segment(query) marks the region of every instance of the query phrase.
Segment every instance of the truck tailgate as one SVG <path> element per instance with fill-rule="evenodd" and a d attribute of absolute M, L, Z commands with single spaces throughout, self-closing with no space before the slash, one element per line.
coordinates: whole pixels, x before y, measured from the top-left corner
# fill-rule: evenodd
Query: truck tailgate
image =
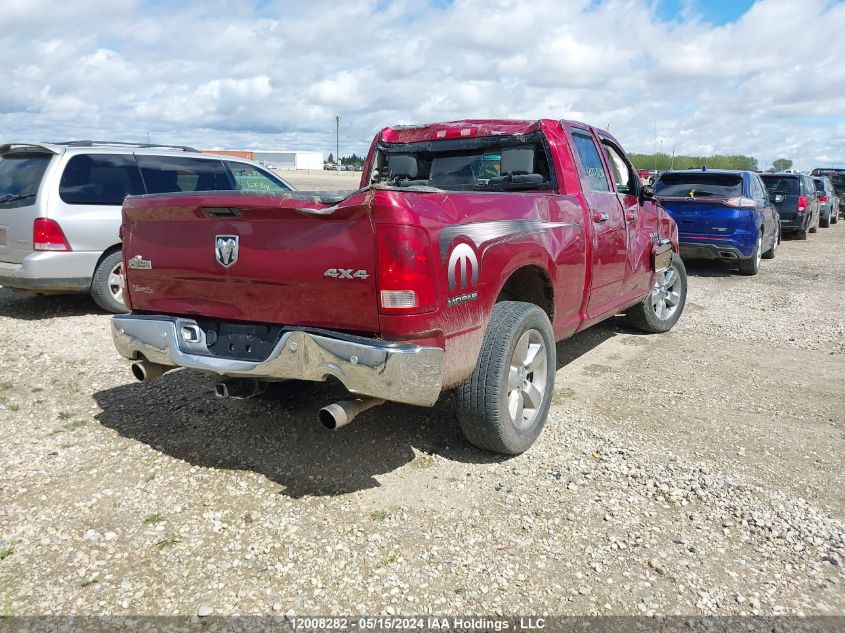
<path fill-rule="evenodd" d="M 379 332 L 375 275 L 375 238 L 370 205 L 365 193 L 357 193 L 338 204 L 331 214 L 319 215 L 312 212 L 330 206 L 306 200 L 205 193 L 201 195 L 174 195 L 148 196 L 126 199 L 123 210 L 124 252 L 127 291 L 133 311 L 200 316 L 218 319 L 298 326 L 325 327 L 367 333 Z"/>

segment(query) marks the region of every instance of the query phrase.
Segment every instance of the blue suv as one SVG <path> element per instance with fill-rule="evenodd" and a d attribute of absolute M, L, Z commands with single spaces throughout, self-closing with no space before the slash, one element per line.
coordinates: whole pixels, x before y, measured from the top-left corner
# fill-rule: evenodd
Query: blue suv
<path fill-rule="evenodd" d="M 778 211 L 770 199 L 766 188 L 757 173 L 748 171 L 710 170 L 709 169 L 664 172 L 654 184 L 656 197 L 678 224 L 681 258 L 717 259 L 737 262 L 741 274 L 756 275 L 762 258 L 773 259 L 780 240 L 780 221 Z"/>

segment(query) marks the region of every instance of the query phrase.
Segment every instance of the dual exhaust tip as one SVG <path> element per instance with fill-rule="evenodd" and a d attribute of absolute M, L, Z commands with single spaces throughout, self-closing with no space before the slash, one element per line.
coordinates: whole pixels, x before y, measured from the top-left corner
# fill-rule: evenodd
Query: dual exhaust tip
<path fill-rule="evenodd" d="M 336 430 L 350 423 L 361 413 L 384 403 L 384 399 L 372 397 L 360 397 L 334 403 L 320 409 L 318 413 L 318 418 L 321 424 L 328 430 Z M 216 397 L 245 399 L 259 395 L 265 391 L 267 384 L 254 378 L 228 378 L 215 382 L 214 390 Z M 174 367 L 149 362 L 145 360 L 140 360 L 132 363 L 131 370 L 134 377 L 140 382 L 150 382 L 160 377 Z"/>

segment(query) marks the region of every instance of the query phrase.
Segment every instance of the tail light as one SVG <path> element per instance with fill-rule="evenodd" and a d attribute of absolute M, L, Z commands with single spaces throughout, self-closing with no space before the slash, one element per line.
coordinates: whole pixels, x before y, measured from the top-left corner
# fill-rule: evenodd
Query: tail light
<path fill-rule="evenodd" d="M 819 202 L 827 202 L 829 198 L 825 195 L 822 195 L 818 197 Z"/>
<path fill-rule="evenodd" d="M 435 293 L 433 276 L 431 247 L 426 232 L 420 227 L 401 225 L 379 225 L 377 231 L 377 279 L 380 309 L 384 313 L 416 314 L 432 311 L 435 307 Z"/>
<path fill-rule="evenodd" d="M 797 210 L 799 213 L 804 212 L 807 206 L 807 197 L 803 195 L 801 195 L 798 199 L 798 205 Z"/>
<path fill-rule="evenodd" d="M 58 223 L 53 220 L 45 218 L 38 218 L 34 220 L 33 235 L 33 249 L 36 251 L 70 251 L 72 250 L 63 233 Z"/>
<path fill-rule="evenodd" d="M 739 208 L 755 208 L 756 204 L 755 200 L 751 198 L 743 196 L 739 196 L 726 199 L 722 202 L 727 206 Z"/>

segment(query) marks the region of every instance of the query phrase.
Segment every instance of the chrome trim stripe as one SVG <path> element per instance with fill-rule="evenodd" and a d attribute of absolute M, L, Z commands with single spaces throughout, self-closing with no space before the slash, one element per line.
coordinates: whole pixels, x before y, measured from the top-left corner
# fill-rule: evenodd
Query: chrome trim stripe
<path fill-rule="evenodd" d="M 441 258 L 445 260 L 446 254 L 453 241 L 458 237 L 468 237 L 479 249 L 483 243 L 540 232 L 552 228 L 576 226 L 576 224 L 567 222 L 552 222 L 529 220 L 504 220 L 500 221 L 479 222 L 451 225 L 444 228 L 441 232 L 439 240 L 439 246 L 441 254 Z"/>
<path fill-rule="evenodd" d="M 134 360 L 142 356 L 151 362 L 169 366 L 186 367 L 227 376 L 252 377 L 262 379 L 292 379 L 323 381 L 331 375 L 339 379 L 351 392 L 415 405 L 432 406 L 436 401 L 442 388 L 444 353 L 441 348 L 391 344 L 378 341 L 364 343 L 298 330 L 285 332 L 265 361 L 237 360 L 208 355 L 204 332 L 193 319 L 162 316 L 117 315 L 112 318 L 112 334 L 115 346 L 122 356 Z M 201 335 L 200 341 L 182 341 L 179 333 L 184 326 L 197 327 Z"/>

